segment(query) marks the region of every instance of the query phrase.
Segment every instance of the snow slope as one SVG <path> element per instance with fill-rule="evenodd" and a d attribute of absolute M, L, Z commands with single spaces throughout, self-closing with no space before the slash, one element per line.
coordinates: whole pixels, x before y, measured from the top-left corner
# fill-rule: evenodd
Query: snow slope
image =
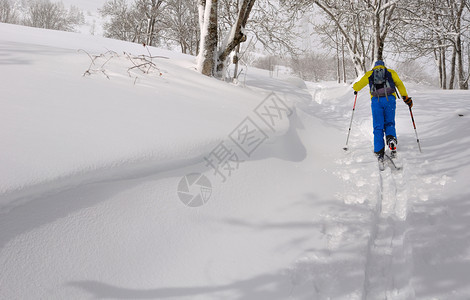
<path fill-rule="evenodd" d="M 165 58 L 155 61 L 161 70 L 144 77 L 138 74 L 138 85 L 134 86 L 134 78 L 129 78 L 126 70 L 134 65 L 122 55 L 111 59 L 107 73 L 112 79 L 108 80 L 101 72 L 86 78 L 82 76 L 92 62 L 86 53 L 76 51 L 83 48 L 92 54 L 101 54 L 113 49 L 139 55 L 148 53 L 142 46 L 134 44 L 123 44 L 115 41 L 62 32 L 51 32 L 2 24 L 3 84 L 12 88 L 6 89 L 1 101 L 15 102 L 2 112 L 2 132 L 3 154 L 0 162 L 5 169 L 16 171 L 1 174 L 0 192 L 6 193 L 41 186 L 46 182 L 55 182 L 79 175 L 89 176 L 93 173 L 107 171 L 111 168 L 124 167 L 130 162 L 134 165 L 139 162 L 153 161 L 157 169 L 182 160 L 193 160 L 202 156 L 239 121 L 239 112 L 231 112 L 231 108 L 249 111 L 253 95 L 234 87 L 212 80 L 205 86 L 201 84 L 201 78 L 192 71 L 192 58 L 160 50 L 152 55 L 162 55 L 178 61 L 169 64 Z M 213 87 L 214 91 L 211 96 L 196 102 L 200 95 L 206 94 L 207 89 Z M 238 93 L 228 101 L 223 101 L 231 90 Z M 97 62 L 97 69 L 106 59 Z"/>
<path fill-rule="evenodd" d="M 379 172 L 372 152 L 369 99 L 366 91 L 360 92 L 348 152 L 343 151 L 353 100 L 350 87 L 329 83 L 306 83 L 293 78 L 272 79 L 263 71 L 251 69 L 239 86 L 204 77 L 194 71 L 195 58 L 150 47 L 151 55 L 167 57 L 153 60 L 158 67 L 147 74 L 127 70 L 134 65 L 123 52 L 136 56 L 149 54 L 143 46 L 90 36 L 0 24 L 0 55 L 2 92 L 0 118 L 0 299 L 86 299 L 91 298 L 184 299 L 468 299 L 470 292 L 469 240 L 470 208 L 468 133 L 470 108 L 467 91 L 442 91 L 423 86 L 407 86 L 415 101 L 414 111 L 423 150 L 420 155 L 406 106 L 400 102 L 396 114 L 402 172 Z M 213 186 L 207 204 L 189 208 L 179 198 L 180 181 L 191 173 L 202 173 Z M 234 168 L 223 178 L 206 162 L 226 145 L 238 159 L 231 162 Z M 263 140 L 250 140 L 255 147 L 248 155 L 234 145 L 247 125 L 255 123 Z M 91 63 L 88 54 L 97 55 L 115 50 L 98 59 L 96 69 L 103 65 L 104 71 L 82 76 Z M 282 109 L 261 111 L 274 92 L 278 97 L 269 104 L 282 104 Z M 277 124 L 261 122 L 263 117 Z"/>

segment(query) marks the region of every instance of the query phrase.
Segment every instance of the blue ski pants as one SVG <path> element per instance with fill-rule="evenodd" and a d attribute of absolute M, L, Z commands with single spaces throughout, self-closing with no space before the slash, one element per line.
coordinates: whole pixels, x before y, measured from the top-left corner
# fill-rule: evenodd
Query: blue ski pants
<path fill-rule="evenodd" d="M 374 152 L 378 152 L 385 147 L 384 138 L 384 134 L 386 136 L 391 135 L 396 138 L 395 119 L 396 104 L 396 100 L 394 95 L 390 95 L 387 97 L 372 97 L 371 102 L 371 106 L 373 121 L 374 147 Z"/>

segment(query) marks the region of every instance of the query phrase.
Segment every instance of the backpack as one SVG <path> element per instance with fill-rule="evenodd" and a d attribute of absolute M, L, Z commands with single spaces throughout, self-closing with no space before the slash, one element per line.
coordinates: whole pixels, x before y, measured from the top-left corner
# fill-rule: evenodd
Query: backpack
<path fill-rule="evenodd" d="M 369 78 L 369 83 L 372 96 L 377 97 L 382 97 L 386 96 L 391 95 L 395 92 L 395 85 L 390 72 L 385 68 L 375 68 L 372 74 Z"/>

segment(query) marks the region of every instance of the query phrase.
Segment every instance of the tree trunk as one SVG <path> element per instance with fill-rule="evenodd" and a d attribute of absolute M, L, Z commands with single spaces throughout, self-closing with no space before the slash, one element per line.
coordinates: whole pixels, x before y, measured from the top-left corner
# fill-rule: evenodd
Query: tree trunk
<path fill-rule="evenodd" d="M 456 43 L 455 47 L 457 59 L 458 69 L 459 84 L 459 88 L 464 90 L 468 89 L 468 80 L 465 75 L 464 71 L 463 60 L 463 50 L 461 37 L 462 35 L 461 30 L 461 26 L 462 14 L 465 7 L 466 1 L 461 0 L 460 6 L 456 17 L 457 20 L 456 25 Z"/>
<path fill-rule="evenodd" d="M 153 17 L 149 17 L 147 27 L 147 36 L 145 42 L 146 44 L 150 46 L 154 46 L 153 42 L 153 38 L 155 29 L 156 18 L 152 16 Z"/>
<path fill-rule="evenodd" d="M 217 47 L 218 40 L 217 27 L 217 12 L 218 0 L 206 0 L 205 3 L 205 8 L 203 12 L 201 34 L 200 49 L 200 53 L 199 53 L 197 70 L 201 73 L 207 76 L 213 76 L 215 71 L 215 58 Z M 200 20 L 201 22 L 201 15 Z"/>
<path fill-rule="evenodd" d="M 340 83 L 341 83 L 341 74 L 340 57 L 339 44 L 339 40 L 338 35 L 336 30 L 335 45 L 336 43 L 336 54 L 337 72 L 337 82 Z"/>
<path fill-rule="evenodd" d="M 228 56 L 234 51 L 237 46 L 246 40 L 246 36 L 243 32 L 249 17 L 254 4 L 256 0 L 244 0 L 240 8 L 237 19 L 230 32 L 228 37 L 226 37 L 224 42 L 218 52 L 216 72 L 217 77 L 222 77 L 226 66 Z"/>
<path fill-rule="evenodd" d="M 200 32 L 202 33 L 204 25 L 204 14 L 206 6 L 206 0 L 198 0 L 198 11 L 199 19 L 198 17 L 199 22 Z"/>
<path fill-rule="evenodd" d="M 468 89 L 468 81 L 465 76 L 463 63 L 463 59 L 461 43 L 461 38 L 460 34 L 458 34 L 457 39 L 457 46 L 456 53 L 457 51 L 456 57 L 457 55 L 458 73 L 459 85 L 459 89 L 466 90 Z"/>
<path fill-rule="evenodd" d="M 464 82 L 464 85 L 465 89 L 469 89 L 470 71 L 470 43 L 468 43 L 467 46 L 467 52 L 468 56 L 467 61 L 467 76 Z"/>
<path fill-rule="evenodd" d="M 443 86 L 443 80 L 442 63 L 442 57 L 440 54 L 440 53 L 439 49 L 434 49 L 434 56 L 436 64 L 438 69 L 439 75 L 439 86 L 442 90 Z"/>
<path fill-rule="evenodd" d="M 235 52 L 234 61 L 235 66 L 234 71 L 233 79 L 237 79 L 238 77 L 239 60 L 240 45 L 238 45 Z"/>
<path fill-rule="evenodd" d="M 381 35 L 380 20 L 380 16 L 377 11 L 375 15 L 374 22 L 374 35 L 375 33 L 374 42 L 374 47 L 375 51 L 373 59 L 375 61 L 379 60 L 383 60 L 383 50 L 384 44 Z"/>
<path fill-rule="evenodd" d="M 342 60 L 343 76 L 343 82 L 346 83 L 347 81 L 346 67 L 345 63 L 345 59 L 344 42 L 344 38 L 342 38 Z"/>
<path fill-rule="evenodd" d="M 456 45 L 454 45 L 452 53 L 451 64 L 450 76 L 449 85 L 449 89 L 454 89 L 455 83 L 456 64 L 456 58 L 457 50 L 455 46 Z"/>
<path fill-rule="evenodd" d="M 201 29 L 200 52 L 199 50 L 197 70 L 206 76 L 215 76 L 221 78 L 224 73 L 228 57 L 235 49 L 238 45 L 246 40 L 246 36 L 243 32 L 254 4 L 256 0 L 243 0 L 237 19 L 229 34 L 221 45 L 217 52 L 218 36 L 217 25 L 217 12 L 218 0 L 198 0 L 199 16 L 199 21 Z"/>
<path fill-rule="evenodd" d="M 447 73 L 446 68 L 447 70 L 446 61 L 446 51 L 445 47 L 443 47 L 440 49 L 441 53 L 441 58 L 442 76 L 443 74 L 442 81 L 442 87 L 443 89 L 447 89 Z"/>
<path fill-rule="evenodd" d="M 340 59 L 338 51 L 337 52 L 336 58 L 337 64 L 337 82 L 340 83 L 341 83 L 341 74 Z"/>

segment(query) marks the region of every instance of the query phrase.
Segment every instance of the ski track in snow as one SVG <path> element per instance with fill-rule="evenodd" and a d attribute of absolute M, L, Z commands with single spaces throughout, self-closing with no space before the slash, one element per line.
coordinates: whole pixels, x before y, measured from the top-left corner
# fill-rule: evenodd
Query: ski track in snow
<path fill-rule="evenodd" d="M 343 167 L 337 173 L 338 177 L 342 178 L 349 187 L 344 194 L 339 195 L 347 205 L 368 205 L 370 210 L 370 220 L 368 231 L 363 234 L 368 236 L 364 254 L 364 277 L 362 290 L 357 295 L 349 294 L 354 299 L 414 299 L 416 295 L 411 282 L 413 273 L 413 258 L 412 247 L 407 236 L 409 231 L 408 217 L 410 206 L 409 200 L 426 201 L 433 192 L 439 191 L 439 187 L 435 187 L 436 183 L 442 187 L 450 178 L 445 175 L 440 178 L 433 175 L 428 175 L 428 170 L 420 170 L 425 176 L 417 175 L 413 167 L 417 160 L 417 145 L 410 144 L 414 140 L 408 136 L 403 144 L 407 144 L 399 153 L 398 161 L 403 162 L 402 170 L 395 170 L 386 161 L 386 169 L 382 172 L 378 170 L 376 159 L 372 152 L 372 128 L 371 120 L 367 116 L 371 109 L 364 104 L 368 99 L 364 96 L 357 101 L 363 103 L 358 105 L 353 123 L 349 147 L 344 158 L 336 162 Z M 337 101 L 347 101 L 353 95 L 338 95 L 336 99 L 323 96 L 332 94 L 328 86 L 324 87 L 319 84 L 311 83 L 309 87 L 313 98 L 318 105 L 312 104 L 311 114 L 326 116 L 330 126 L 336 126 L 349 117 L 351 112 L 338 109 Z M 343 235 L 347 232 L 338 227 L 336 240 L 347 240 Z M 414 188 L 424 184 L 430 189 Z M 404 155 L 409 159 L 401 159 Z M 397 101 L 397 105 L 403 104 Z"/>
<path fill-rule="evenodd" d="M 411 255 L 409 247 L 405 242 L 406 230 L 406 214 L 407 198 L 399 193 L 404 189 L 401 171 L 392 171 L 389 167 L 383 171 L 379 171 L 379 179 L 377 201 L 371 224 L 370 235 L 366 253 L 365 276 L 363 294 L 363 299 L 410 299 L 414 297 L 414 292 L 410 286 L 411 266 L 410 267 Z"/>

